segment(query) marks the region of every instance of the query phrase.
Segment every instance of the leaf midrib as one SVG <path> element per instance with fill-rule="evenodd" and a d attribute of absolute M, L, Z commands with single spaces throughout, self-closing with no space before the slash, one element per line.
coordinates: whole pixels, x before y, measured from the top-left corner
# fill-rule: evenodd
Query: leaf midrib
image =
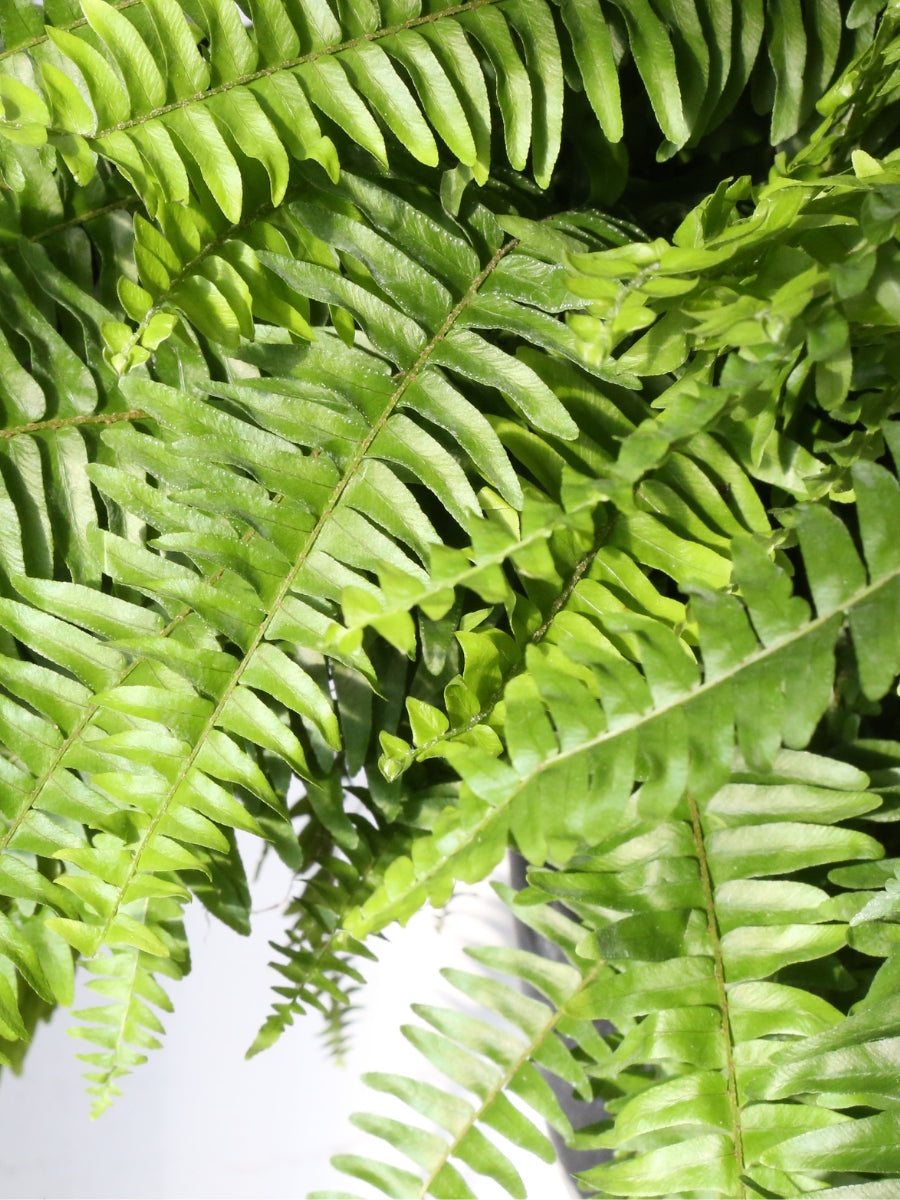
<path fill-rule="evenodd" d="M 725 1083 L 732 1125 L 731 1132 L 740 1190 L 739 1197 L 744 1200 L 746 1192 L 742 1179 L 745 1172 L 744 1151 L 733 1034 L 725 975 L 725 968 L 712 879 L 701 815 L 695 799 L 688 795 L 688 806 L 706 912 L 707 928 L 712 946 L 715 977 L 721 1021 L 721 1036 L 724 1047 L 725 1067 Z"/>
<path fill-rule="evenodd" d="M 0 440 L 10 440 L 16 437 L 44 432 L 54 432 L 63 429 L 84 426 L 107 426 L 124 421 L 136 421 L 149 419 L 149 414 L 139 409 L 131 410 L 77 415 L 30 422 L 0 430 Z"/>
<path fill-rule="evenodd" d="M 48 40 L 49 35 L 45 33 L 33 37 L 18 45 L 0 51 L 0 62 L 13 55 L 26 52 L 44 43 Z M 81 17 L 72 22 L 58 26 L 52 27 L 64 32 L 70 32 L 75 29 L 83 27 L 88 24 L 86 17 Z M 143 4 L 143 0 L 118 0 L 110 6 L 119 11 Z"/>

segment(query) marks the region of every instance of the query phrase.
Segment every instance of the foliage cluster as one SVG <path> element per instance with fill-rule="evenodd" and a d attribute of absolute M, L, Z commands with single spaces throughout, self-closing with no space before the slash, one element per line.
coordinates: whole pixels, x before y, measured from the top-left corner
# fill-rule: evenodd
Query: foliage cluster
<path fill-rule="evenodd" d="M 407 1036 L 451 1080 L 450 1091 L 385 1073 L 370 1081 L 425 1119 L 424 1127 L 371 1113 L 356 1120 L 403 1155 L 405 1165 L 347 1156 L 337 1165 L 389 1197 L 473 1198 L 479 1173 L 524 1196 L 502 1138 L 554 1160 L 544 1122 L 573 1149 L 606 1153 L 579 1181 L 600 1196 L 884 1197 L 900 1186 L 900 842 L 900 741 L 894 739 L 900 666 L 900 307 L 899 4 L 882 0 L 235 0 L 231 0 L 0 0 L 0 1060 L 15 1070 L 40 1019 L 72 1000 L 75 968 L 88 971 L 99 1003 L 76 1014 L 98 1112 L 159 1038 L 167 981 L 190 966 L 180 916 L 192 894 L 232 928 L 249 932 L 249 895 L 235 831 L 257 835 L 298 877 L 273 1008 L 250 1052 L 269 1047 L 300 1012 L 321 1009 L 335 1044 L 380 930 L 490 873 L 511 847 L 528 862 L 527 888 L 505 896 L 518 918 L 555 946 L 555 958 L 504 947 L 472 952 L 489 973 L 453 972 L 452 982 L 489 1020 L 429 1007 Z M 576 1097 L 606 1099 L 608 1120 L 574 1130 L 546 1076 Z"/>

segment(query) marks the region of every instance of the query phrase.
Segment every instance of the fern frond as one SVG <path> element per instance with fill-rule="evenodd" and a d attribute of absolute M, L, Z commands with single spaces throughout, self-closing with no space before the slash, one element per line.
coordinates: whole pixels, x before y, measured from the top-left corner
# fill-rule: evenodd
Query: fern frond
<path fill-rule="evenodd" d="M 364 415 L 347 404 L 332 456 L 319 456 L 322 419 L 295 399 L 306 366 L 314 373 L 361 359 L 335 339 L 317 338 L 318 351 L 300 355 L 300 376 L 284 381 L 280 408 L 275 380 L 208 386 L 251 407 L 258 426 L 138 376 L 122 381 L 123 393 L 163 430 L 163 439 L 117 425 L 107 443 L 131 471 L 95 463 L 89 476 L 118 506 L 160 531 L 154 552 L 105 529 L 89 535 L 104 570 L 124 594 L 148 596 L 164 613 L 108 597 L 104 634 L 113 629 L 125 652 L 143 657 L 132 665 L 99 638 L 74 629 L 71 621 L 95 630 L 101 605 L 71 584 L 44 588 L 43 604 L 63 612 L 29 628 L 23 612 L 19 621 L 26 641 L 44 628 L 39 651 L 51 664 L 85 674 L 76 652 L 105 664 L 88 675 L 95 698 L 84 695 L 70 734 L 35 755 L 20 819 L 34 824 L 37 799 L 51 813 L 62 814 L 57 788 L 74 767 L 94 779 L 80 810 L 88 824 L 120 838 L 124 870 L 117 869 L 109 901 L 52 923 L 82 954 L 93 955 L 111 937 L 145 949 L 114 897 L 125 905 L 161 871 L 204 869 L 191 846 L 227 850 L 227 842 L 216 823 L 257 833 L 258 824 L 227 790 L 235 782 L 278 811 L 278 802 L 243 743 L 274 753 L 313 785 L 340 746 L 340 733 L 322 669 L 314 664 L 336 622 L 322 608 L 350 583 L 361 588 L 377 547 L 383 569 L 416 570 L 414 560 L 396 537 L 420 552 L 429 526 L 390 510 L 393 496 L 407 494 L 400 480 L 377 464 L 397 457 L 445 499 L 444 485 L 432 463 L 446 476 L 453 461 L 436 440 L 421 463 L 400 448 L 412 438 L 413 422 L 397 413 L 484 281 L 507 252 L 502 246 L 477 273 L 430 338 L 422 331 L 419 347 L 399 348 L 406 371 L 396 382 L 369 357 L 371 410 Z M 207 466 L 205 489 L 193 496 L 183 494 L 185 473 L 201 446 L 207 463 L 235 463 L 235 444 L 253 447 L 253 461 L 265 485 L 223 467 Z M 371 676 L 363 650 L 336 651 L 335 658 Z M 339 839 L 347 822 L 338 804 L 319 813 Z M 386 489 L 382 533 L 370 515 L 372 493 Z M 312 652 L 311 671 L 281 648 L 287 640 Z M 43 692 L 32 691 L 40 711 L 52 712 L 50 671 Z M 192 556 L 203 565 L 198 573 L 159 550 Z M 263 703 L 258 691 L 294 715 L 286 722 Z M 166 487 L 153 489 L 133 471 L 150 470 Z M 555 396 L 545 388 L 546 404 L 565 414 Z M 427 445 L 424 429 L 412 447 Z M 296 455 L 296 444 L 317 453 Z M 90 803 L 103 815 L 93 822 Z M 8 602 L 10 620 L 19 611 Z"/>
<path fill-rule="evenodd" d="M 835 954 L 847 941 L 848 895 L 773 877 L 852 858 L 877 858 L 884 852 L 877 841 L 839 824 L 879 805 L 879 797 L 864 791 L 866 777 L 848 767 L 801 753 L 777 758 L 769 775 L 745 770 L 741 778 L 757 780 L 730 784 L 703 804 L 689 797 L 682 820 L 616 838 L 606 853 L 598 846 L 575 872 L 537 872 L 538 887 L 572 905 L 589 927 L 600 917 L 592 947 L 612 973 L 574 1006 L 578 1016 L 611 1019 L 623 1035 L 604 1074 L 613 1082 L 637 1064 L 654 1068 L 655 1081 L 628 1087 L 614 1108 L 616 1129 L 595 1142 L 618 1149 L 615 1159 L 583 1174 L 582 1180 L 609 1195 L 664 1194 L 696 1187 L 714 1195 L 748 1195 L 758 1188 L 789 1195 L 810 1185 L 803 1172 L 786 1175 L 771 1167 L 771 1147 L 803 1131 L 834 1129 L 847 1118 L 832 1110 L 805 1105 L 798 1089 L 771 1106 L 761 1103 L 756 1082 L 770 1075 L 767 1060 L 789 1040 L 841 1023 L 841 1012 L 824 998 L 828 976 L 804 971 L 802 964 Z"/>
<path fill-rule="evenodd" d="M 723 5 L 701 0 L 684 5 L 615 4 L 615 18 L 593 0 L 563 0 L 558 20 L 545 0 L 473 0 L 433 11 L 415 4 L 387 14 L 383 26 L 374 7 L 367 17 L 319 4 L 313 17 L 281 3 L 252 6 L 253 28 L 246 30 L 232 1 L 181 6 L 169 0 L 144 0 L 135 6 L 85 0 L 82 19 L 47 26 L 45 41 L 29 21 L 8 27 L 8 50 L 21 45 L 23 53 L 6 58 L 2 134 L 11 142 L 39 145 L 48 139 L 86 176 L 94 152 L 115 163 L 154 214 L 164 202 L 210 197 L 232 223 L 241 220 L 245 190 L 257 191 L 264 177 L 273 202 L 279 204 L 289 180 L 290 161 L 314 157 L 334 178 L 338 161 L 335 142 L 347 138 L 387 165 L 386 131 L 421 162 L 435 167 L 441 159 L 435 134 L 481 184 L 490 172 L 492 106 L 488 83 L 501 113 L 511 166 L 522 171 L 530 148 L 533 174 L 542 188 L 549 184 L 560 149 L 564 90 L 563 53 L 574 66 L 574 84 L 585 91 L 607 140 L 618 142 L 624 132 L 616 41 L 628 46 L 662 132 L 664 158 L 705 133 L 726 116 L 744 90 L 761 47 L 763 7 L 772 25 L 768 45 L 775 95 L 761 97 L 764 109 L 772 109 L 772 142 L 781 141 L 799 128 L 832 78 L 842 47 L 855 39 L 843 29 L 837 0 L 802 15 L 799 3 Z M 197 40 L 208 43 L 208 58 L 198 49 Z M 341 131 L 332 138 L 321 125 Z"/>
<path fill-rule="evenodd" d="M 803 1083 L 813 1078 L 802 1048 L 836 1042 L 844 1026 L 840 1011 L 817 993 L 815 974 L 799 983 L 800 964 L 831 955 L 848 943 L 848 920 L 864 900 L 775 876 L 854 859 L 875 860 L 884 852 L 877 840 L 840 824 L 878 808 L 880 801 L 858 769 L 806 753 L 782 752 L 765 773 L 739 766 L 732 781 L 701 804 L 689 796 L 666 821 L 641 820 L 639 792 L 624 827 L 560 870 L 533 869 L 513 911 L 563 950 L 568 965 L 515 950 L 480 951 L 477 959 L 536 988 L 550 1007 L 499 982 L 457 971 L 444 974 L 492 1015 L 492 1024 L 441 1009 L 417 1010 L 442 1036 L 407 1029 L 407 1036 L 455 1083 L 476 1094 L 482 1105 L 460 1104 L 458 1120 L 448 1123 L 451 1099 L 433 1087 L 390 1076 L 369 1079 L 451 1133 L 450 1143 L 397 1122 L 358 1116 L 354 1121 L 418 1162 L 424 1179 L 363 1159 L 338 1156 L 334 1165 L 392 1195 L 475 1195 L 457 1174 L 441 1175 L 451 1157 L 495 1179 L 513 1196 L 526 1195 L 514 1168 L 478 1128 L 481 1122 L 540 1155 L 548 1149 L 520 1111 L 495 1113 L 495 1076 L 524 1062 L 554 1073 L 583 1098 L 602 1093 L 616 1122 L 574 1132 L 553 1104 L 543 1111 L 515 1074 L 505 1083 L 578 1149 L 615 1148 L 615 1159 L 583 1174 L 582 1181 L 609 1196 L 669 1195 L 692 1191 L 728 1196 L 751 1195 L 750 1186 L 794 1195 L 809 1182 L 802 1170 L 774 1168 L 780 1144 L 803 1146 L 820 1146 L 849 1119 L 837 1110 L 802 1104 Z M 613 1023 L 613 1037 L 601 1040 L 593 1023 L 599 1019 Z M 783 1068 L 772 1085 L 771 1058 L 799 1065 Z M 498 1016 L 532 1040 L 516 1042 Z M 567 917 L 540 905 L 550 900 L 565 905 Z M 864 1146 L 867 1122 L 861 1121 L 857 1144 Z"/>
<path fill-rule="evenodd" d="M 389 1196 L 416 1197 L 434 1196 L 476 1197 L 472 1174 L 489 1176 L 514 1197 L 527 1195 L 520 1174 L 495 1137 L 523 1146 L 546 1161 L 553 1161 L 553 1148 L 544 1131 L 544 1122 L 571 1140 L 572 1128 L 543 1073 L 552 1072 L 585 1098 L 591 1094 L 591 1075 L 610 1059 L 610 1051 L 591 1023 L 570 1014 L 569 1010 L 592 986 L 602 966 L 571 952 L 570 962 L 556 962 L 523 950 L 485 949 L 469 953 L 495 973 L 492 977 L 451 969 L 442 973 L 488 1020 L 433 1006 L 412 1006 L 430 1028 L 414 1025 L 402 1027 L 405 1036 L 428 1061 L 450 1080 L 453 1091 L 393 1074 L 370 1074 L 364 1079 L 372 1088 L 392 1096 L 436 1126 L 439 1132 L 372 1114 L 356 1114 L 353 1124 L 387 1142 L 415 1164 L 415 1173 L 360 1156 L 340 1155 L 333 1161 L 341 1171 L 372 1184 Z M 573 946 L 580 934 L 575 923 L 557 913 L 543 910 L 532 919 L 559 944 Z M 517 986 L 526 981 L 533 994 L 525 997 Z"/>
<path fill-rule="evenodd" d="M 269 943 L 284 960 L 271 964 L 287 982 L 274 988 L 280 997 L 247 1052 L 248 1058 L 271 1046 L 306 1008 L 314 1007 L 324 1015 L 328 1045 L 335 1057 L 341 1058 L 347 1043 L 346 1024 L 354 993 L 365 981 L 354 960 L 362 959 L 375 960 L 375 954 L 367 945 L 347 936 L 342 927 L 345 914 L 371 892 L 379 880 L 395 838 L 359 820 L 353 823 L 358 835 L 357 844 L 323 860 L 288 908 L 286 916 L 295 916 L 284 943 Z"/>
<path fill-rule="evenodd" d="M 875 464 L 858 464 L 852 469 L 868 573 L 841 521 L 817 507 L 800 515 L 796 525 L 816 612 L 790 591 L 789 581 L 755 542 L 739 539 L 735 544 L 734 580 L 743 598 L 700 589 L 690 603 L 702 653 L 702 668 L 685 643 L 658 623 L 635 615 L 603 613 L 570 629 L 566 658 L 532 646 L 527 655 L 528 672 L 506 685 L 503 733 L 508 759 L 475 746 L 452 743 L 439 747 L 464 781 L 460 805 L 443 813 L 433 835 L 415 842 L 410 856 L 394 862 L 378 892 L 347 923 L 356 936 L 410 915 L 428 899 L 445 895 L 453 879 L 481 879 L 499 862 L 510 835 L 529 862 L 565 863 L 580 843 L 589 845 L 620 819 L 635 781 L 644 783 L 644 803 L 662 816 L 678 803 L 686 788 L 700 798 L 725 782 L 735 739 L 749 762 L 761 767 L 771 761 L 780 744 L 803 748 L 829 704 L 834 677 L 834 644 L 847 618 L 866 695 L 880 697 L 896 675 L 900 659 L 891 613 L 896 609 L 900 559 L 888 549 L 888 531 L 899 514 L 900 490 L 893 476 Z M 554 801 L 560 789 L 584 802 L 559 809 Z"/>

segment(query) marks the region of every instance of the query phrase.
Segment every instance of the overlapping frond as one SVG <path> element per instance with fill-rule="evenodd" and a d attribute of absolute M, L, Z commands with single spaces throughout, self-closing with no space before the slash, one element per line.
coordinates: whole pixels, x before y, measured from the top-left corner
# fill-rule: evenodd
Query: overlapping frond
<path fill-rule="evenodd" d="M 718 406 L 729 443 L 749 472 L 805 500 L 849 491 L 845 468 L 856 457 L 877 458 L 883 449 L 882 419 L 893 411 L 894 372 L 884 353 L 882 334 L 896 325 L 897 313 L 892 287 L 896 247 L 888 232 L 896 222 L 896 165 L 892 156 L 881 163 L 856 150 L 851 172 L 806 183 L 801 172 L 754 192 L 748 178 L 726 183 L 689 213 L 670 241 L 658 239 L 571 258 L 578 273 L 569 286 L 590 302 L 591 315 L 573 314 L 569 322 L 583 339 L 585 353 L 611 376 L 650 377 L 690 365 L 694 386 L 714 384 L 699 395 Z M 622 456 L 627 481 L 653 461 L 653 438 Z M 741 278 L 751 262 L 756 275 L 752 293 L 742 287 Z M 853 374 L 869 381 L 863 404 Z M 665 393 L 654 404 L 667 406 Z"/>
<path fill-rule="evenodd" d="M 346 10 L 320 3 L 309 11 L 273 0 L 252 6 L 253 29 L 247 30 L 233 2 L 186 5 L 153 0 L 133 10 L 91 0 L 82 8 L 84 19 L 67 28 L 47 25 L 47 38 L 27 45 L 34 70 L 24 83 L 10 72 L 4 85 L 7 135 L 16 141 L 55 142 L 62 155 L 82 168 L 97 153 L 116 163 L 154 213 L 161 202 L 209 196 L 231 221 L 241 220 L 246 188 L 258 171 L 277 205 L 285 193 L 292 161 L 316 158 L 333 177 L 338 169 L 338 153 L 325 124 L 387 164 L 386 134 L 393 148 L 402 145 L 419 161 L 434 166 L 440 159 L 435 133 L 454 157 L 484 183 L 490 170 L 492 108 L 487 86 L 489 74 L 502 79 L 501 92 L 510 160 L 522 170 L 532 149 L 535 175 L 546 186 L 559 150 L 564 76 L 551 8 L 540 0 L 504 0 L 503 5 L 472 2 L 433 12 L 417 4 Z"/>
<path fill-rule="evenodd" d="M 492 977 L 455 969 L 443 973 L 481 1017 L 434 1006 L 412 1006 L 426 1024 L 403 1026 L 404 1035 L 437 1071 L 449 1079 L 452 1091 L 394 1074 L 372 1073 L 365 1080 L 373 1089 L 396 1098 L 434 1129 L 368 1113 L 354 1115 L 354 1125 L 392 1145 L 416 1170 L 355 1155 L 338 1156 L 334 1165 L 389 1196 L 407 1198 L 430 1195 L 472 1200 L 477 1194 L 477 1175 L 493 1179 L 511 1195 L 524 1198 L 527 1194 L 519 1172 L 504 1150 L 504 1141 L 523 1147 L 549 1162 L 555 1156 L 544 1123 L 571 1140 L 572 1126 L 543 1074 L 549 1070 L 585 1098 L 591 1094 L 591 1076 L 610 1060 L 610 1050 L 591 1022 L 573 1012 L 581 997 L 589 994 L 603 967 L 575 950 L 583 933 L 575 922 L 549 909 L 529 910 L 523 918 L 567 951 L 570 962 L 557 962 L 523 950 L 494 948 L 469 951 L 476 960 L 493 971 Z M 521 984 L 527 984 L 532 994 L 523 995 Z M 315 1193 L 322 1200 L 336 1193 Z"/>
<path fill-rule="evenodd" d="M 879 808 L 882 800 L 859 769 L 809 753 L 782 751 L 762 774 L 738 761 L 727 784 L 700 803 L 690 795 L 664 820 L 642 818 L 639 791 L 619 829 L 560 870 L 532 869 L 527 891 L 515 898 L 514 912 L 559 947 L 567 964 L 509 949 L 479 951 L 478 960 L 529 985 L 530 995 L 466 972 L 446 973 L 467 997 L 483 1005 L 492 1023 L 443 1010 L 417 1009 L 441 1036 L 410 1027 L 405 1033 L 456 1086 L 475 1095 L 479 1104 L 465 1103 L 427 1084 L 389 1076 L 369 1079 L 448 1132 L 440 1135 L 364 1114 L 353 1120 L 415 1162 L 416 1174 L 361 1157 L 338 1156 L 334 1165 L 390 1196 L 475 1196 L 450 1160 L 495 1179 L 511 1196 L 526 1196 L 518 1174 L 488 1134 L 498 1132 L 543 1157 L 548 1148 L 526 1116 L 508 1101 L 496 1112 L 499 1090 L 524 1098 L 575 1149 L 614 1151 L 609 1161 L 582 1174 L 581 1181 L 605 1196 L 796 1195 L 824 1179 L 804 1172 L 852 1168 L 851 1157 L 817 1162 L 815 1152 L 831 1142 L 866 1147 L 869 1119 L 860 1120 L 853 1143 L 844 1110 L 864 1102 L 866 1074 L 853 1087 L 847 1063 L 833 1066 L 837 1094 L 827 1106 L 803 1102 L 823 1074 L 806 1059 L 806 1046 L 823 1050 L 891 1031 L 892 1009 L 882 1025 L 857 1017 L 843 1023 L 842 1013 L 825 997 L 842 982 L 814 965 L 845 947 L 871 893 L 848 893 L 825 879 L 830 863 L 864 860 L 829 876 L 844 886 L 878 869 L 883 850 L 876 838 L 843 824 Z M 604 1097 L 611 1121 L 573 1131 L 535 1067 L 558 1076 L 575 1095 Z M 594 1023 L 600 1019 L 613 1031 L 601 1039 Z M 879 1069 L 868 1056 L 865 1065 L 873 1078 Z M 807 883 L 783 878 L 802 870 Z M 543 906 L 563 904 L 568 916 Z M 514 1038 L 498 1017 L 517 1027 Z"/>
<path fill-rule="evenodd" d="M 251 4 L 252 27 L 248 29 L 234 0 L 143 0 L 135 6 L 88 0 L 82 5 L 48 6 L 46 27 L 27 7 L 12 6 L 5 26 L 0 133 L 13 145 L 53 145 L 78 178 L 88 179 L 97 154 L 108 160 L 132 183 L 153 214 L 165 203 L 209 198 L 231 222 L 241 221 L 249 197 L 264 189 L 278 205 L 288 186 L 292 162 L 315 158 L 334 178 L 340 161 L 336 144 L 347 138 L 385 164 L 398 144 L 424 164 L 436 166 L 444 150 L 483 184 L 491 170 L 492 126 L 500 116 L 509 163 L 521 171 L 529 159 L 539 185 L 548 186 L 559 152 L 566 76 L 586 94 L 605 137 L 616 144 L 624 132 L 620 71 L 632 60 L 664 137 L 663 157 L 698 139 L 728 116 L 758 66 L 757 104 L 772 115 L 773 144 L 794 134 L 832 80 L 838 65 L 871 35 L 875 13 L 859 14 L 856 30 L 844 28 L 838 0 L 812 5 L 793 0 L 746 3 L 617 3 L 602 7 L 596 0 L 470 0 L 441 9 L 414 3 L 357 6 L 347 10 L 321 2 L 307 8 L 272 0 Z"/>
<path fill-rule="evenodd" d="M 621 818 L 637 781 L 645 810 L 664 818 L 688 792 L 701 799 L 726 782 L 735 743 L 753 766 L 764 769 L 781 745 L 804 748 L 830 703 L 835 673 L 834 647 L 847 619 L 864 693 L 878 699 L 890 686 L 900 665 L 895 623 L 900 556 L 890 550 L 890 530 L 900 515 L 900 489 L 890 473 L 872 463 L 853 467 L 865 565 L 842 522 L 818 507 L 800 511 L 796 528 L 816 610 L 791 592 L 790 581 L 756 541 L 743 538 L 734 543 L 734 583 L 740 595 L 696 587 L 690 606 L 701 655 L 657 619 L 596 608 L 558 626 L 563 653 L 542 644 L 527 648 L 527 670 L 503 689 L 502 735 L 506 755 L 454 739 L 430 747 L 429 754 L 442 753 L 464 781 L 459 806 L 443 813 L 432 835 L 421 839 L 387 871 L 384 885 L 347 924 L 355 935 L 407 917 L 427 900 L 445 897 L 454 879 L 482 879 L 500 860 L 510 837 L 529 861 L 565 863 L 581 844 L 591 845 Z M 560 792 L 581 802 L 556 803 Z"/>

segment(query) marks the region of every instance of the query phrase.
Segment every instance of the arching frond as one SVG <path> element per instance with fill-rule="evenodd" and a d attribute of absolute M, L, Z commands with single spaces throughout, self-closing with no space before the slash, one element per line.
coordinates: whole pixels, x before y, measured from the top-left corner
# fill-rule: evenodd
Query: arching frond
<path fill-rule="evenodd" d="M 415 1173 L 359 1157 L 339 1156 L 334 1165 L 391 1196 L 478 1195 L 464 1168 L 491 1176 L 512 1196 L 526 1195 L 518 1173 L 493 1140 L 495 1131 L 545 1158 L 549 1147 L 518 1107 L 496 1104 L 501 1087 L 532 1105 L 572 1146 L 615 1150 L 612 1160 L 581 1175 L 582 1182 L 609 1196 L 667 1195 L 693 1191 L 725 1196 L 752 1195 L 750 1187 L 789 1196 L 808 1184 L 801 1166 L 816 1169 L 811 1155 L 833 1135 L 849 1146 L 847 1103 L 820 1107 L 803 1103 L 804 1083 L 812 1078 L 804 1048 L 840 1044 L 841 1014 L 822 994 L 828 985 L 803 967 L 843 948 L 868 895 L 830 887 L 823 875 L 830 863 L 864 859 L 833 874 L 870 871 L 884 850 L 875 838 L 840 825 L 880 807 L 865 774 L 848 765 L 806 753 L 785 751 L 761 774 L 739 762 L 730 782 L 700 803 L 689 795 L 665 821 L 642 819 L 640 791 L 620 829 L 562 870 L 532 869 L 525 894 L 506 893 L 515 913 L 560 948 L 566 964 L 513 949 L 479 951 L 476 959 L 529 985 L 528 997 L 505 983 L 458 971 L 445 973 L 468 997 L 483 1006 L 492 1023 L 444 1010 L 416 1009 L 440 1035 L 410 1026 L 405 1034 L 455 1086 L 476 1095 L 476 1104 L 442 1092 L 433 1085 L 390 1076 L 370 1076 L 372 1086 L 395 1095 L 450 1135 L 427 1133 L 393 1120 L 359 1116 L 354 1121 L 414 1161 Z M 535 1068 L 556 1074 L 574 1094 L 604 1096 L 616 1121 L 574 1131 Z M 815 869 L 817 885 L 777 878 L 798 868 Z M 780 1165 L 795 1138 L 798 1150 L 786 1172 Z M 868 1121 L 861 1120 L 856 1143 L 863 1146 Z M 597 1020 L 607 1022 L 612 1035 L 599 1037 Z M 774 1071 L 771 1059 L 799 1065 Z M 862 1019 L 861 1030 L 885 1032 Z M 541 905 L 564 905 L 567 916 Z"/>
<path fill-rule="evenodd" d="M 522 171 L 530 153 L 533 174 L 543 188 L 549 184 L 560 148 L 565 74 L 586 94 L 606 139 L 618 143 L 624 131 L 620 70 L 632 60 L 663 135 L 663 157 L 704 135 L 732 111 L 759 60 L 758 104 L 772 114 L 771 139 L 776 144 L 796 132 L 830 82 L 840 61 L 871 33 L 873 17 L 864 18 L 854 32 L 843 29 L 838 0 L 814 6 L 783 0 L 738 4 L 713 2 L 600 4 L 595 0 L 561 0 L 557 9 L 543 0 L 473 0 L 436 10 L 419 4 L 347 10 L 321 3 L 309 12 L 281 2 L 251 5 L 253 27 L 248 31 L 233 0 L 180 5 L 173 0 L 143 0 L 135 6 L 87 0 L 41 32 L 32 14 L 9 21 L 3 32 L 6 49 L 1 132 L 12 144 L 43 145 L 48 139 L 79 174 L 88 175 L 95 153 L 116 164 L 154 214 L 165 203 L 209 198 L 231 222 L 240 222 L 250 196 L 266 190 L 277 205 L 287 190 L 292 162 L 315 158 L 334 178 L 339 166 L 336 143 L 346 138 L 386 164 L 397 142 L 421 162 L 435 167 L 441 159 L 439 145 L 484 184 L 491 169 L 491 125 L 499 109 L 509 162 Z"/>
<path fill-rule="evenodd" d="M 897 673 L 900 654 L 890 613 L 896 608 L 900 558 L 890 550 L 888 532 L 900 511 L 900 490 L 893 475 L 872 463 L 853 467 L 865 566 L 840 520 L 814 507 L 798 517 L 797 530 L 816 611 L 791 593 L 789 581 L 755 541 L 738 538 L 734 548 L 734 582 L 741 596 L 698 588 L 690 606 L 702 654 L 699 663 L 686 644 L 660 622 L 631 613 L 603 612 L 567 625 L 564 656 L 540 645 L 528 648 L 526 673 L 507 684 L 503 692 L 505 758 L 480 746 L 449 741 L 429 750 L 443 753 L 465 783 L 459 806 L 444 812 L 433 833 L 413 845 L 410 857 L 395 861 L 382 886 L 347 924 L 355 936 L 408 916 L 427 900 L 445 897 L 454 879 L 482 879 L 500 861 L 510 836 L 529 862 L 564 864 L 580 844 L 594 845 L 605 829 L 618 826 L 636 781 L 642 783 L 643 803 L 661 818 L 688 792 L 699 801 L 726 781 L 735 743 L 753 766 L 764 769 L 781 745 L 806 746 L 831 699 L 834 676 L 834 646 L 847 618 L 866 695 L 881 697 Z M 584 798 L 580 804 L 557 805 L 559 792 Z"/>
<path fill-rule="evenodd" d="M 205 869 L 192 848 L 228 849 L 217 823 L 258 833 L 258 823 L 228 791 L 236 784 L 278 811 L 279 802 L 246 746 L 273 753 L 312 784 L 328 770 L 342 737 L 325 675 L 323 654 L 370 679 L 373 671 L 362 647 L 340 649 L 336 604 L 346 586 L 365 591 L 371 566 L 415 573 L 437 535 L 394 464 L 423 484 L 464 525 L 480 505 L 462 470 L 437 438 L 401 411 L 401 403 L 416 411 L 412 389 L 419 384 L 427 404 L 429 372 L 455 331 L 456 323 L 511 246 L 506 242 L 480 267 L 473 254 L 467 265 L 474 274 L 460 299 L 447 292 L 445 317 L 431 333 L 411 320 L 392 333 L 373 295 L 332 272 L 343 297 L 357 304 L 372 342 L 395 354 L 404 373 L 394 379 L 382 359 L 322 334 L 307 350 L 274 344 L 260 349 L 260 361 L 296 364 L 292 374 L 205 385 L 237 406 L 232 411 L 136 375 L 120 383 L 132 411 L 155 424 L 159 438 L 127 422 L 110 429 L 105 444 L 122 467 L 97 461 L 87 472 L 101 495 L 157 532 L 150 549 L 107 529 L 93 530 L 88 544 L 122 596 L 147 596 L 154 607 L 79 590 L 79 584 L 22 582 L 44 611 L 41 625 L 20 602 L 6 602 L 7 625 L 49 664 L 12 717 L 24 729 L 35 726 L 11 838 L 50 814 L 73 817 L 122 840 L 104 901 L 53 924 L 83 954 L 93 954 L 111 938 L 145 949 L 114 900 L 126 906 L 158 872 Z M 529 371 L 540 391 L 526 400 L 536 419 L 567 435 L 571 421 L 551 390 Z M 57 728 L 57 673 L 72 672 L 89 685 L 73 695 L 65 729 Z M 349 828 L 336 794 L 316 814 L 339 840 Z M 481 418 L 434 372 L 434 388 L 461 412 L 462 429 Z M 509 385 L 494 360 L 490 377 L 516 399 L 522 386 L 515 359 L 505 356 L 514 371 Z M 304 389 L 326 384 L 334 398 L 329 411 L 302 401 Z M 192 494 L 184 490 L 200 454 L 205 462 L 205 487 Z M 346 387 L 359 381 L 365 386 L 350 399 Z M 260 692 L 278 705 L 275 713 L 261 701 Z M 44 886 L 35 898 L 53 904 Z"/>

